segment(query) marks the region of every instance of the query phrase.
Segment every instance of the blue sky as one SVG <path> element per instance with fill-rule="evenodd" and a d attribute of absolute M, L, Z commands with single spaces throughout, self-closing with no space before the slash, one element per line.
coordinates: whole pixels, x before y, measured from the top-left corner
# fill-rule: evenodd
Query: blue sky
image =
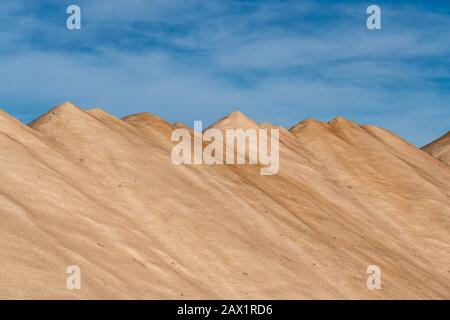
<path fill-rule="evenodd" d="M 364 124 L 373 124 L 389 129 L 420 147 L 450 130 L 450 3 L 446 1 L 266 1 L 162 0 L 96 1 L 92 0 L 48 1 L 1 0 L 0 8 L 0 107 L 27 123 L 57 104 L 69 100 L 84 108 L 100 107 L 110 113 L 120 116 L 146 111 L 155 113 L 170 121 L 182 121 L 191 126 L 194 120 L 203 120 L 207 125 L 230 112 L 240 110 L 259 122 L 270 122 L 290 127 L 306 117 L 313 117 L 324 121 L 340 115 Z M 66 27 L 66 7 L 71 4 L 80 5 L 82 12 L 82 30 L 68 31 Z M 382 30 L 369 31 L 366 27 L 366 7 L 377 3 L 382 9 Z"/>

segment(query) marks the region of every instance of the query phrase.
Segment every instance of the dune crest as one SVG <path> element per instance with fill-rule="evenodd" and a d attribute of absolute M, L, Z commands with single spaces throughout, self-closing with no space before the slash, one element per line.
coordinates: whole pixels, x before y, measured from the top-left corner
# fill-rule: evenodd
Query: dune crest
<path fill-rule="evenodd" d="M 213 128 L 221 130 L 230 129 L 258 129 L 259 127 L 257 123 L 253 120 L 248 117 L 240 111 L 236 111 L 229 114 L 223 118 L 211 125 L 209 128 Z"/>

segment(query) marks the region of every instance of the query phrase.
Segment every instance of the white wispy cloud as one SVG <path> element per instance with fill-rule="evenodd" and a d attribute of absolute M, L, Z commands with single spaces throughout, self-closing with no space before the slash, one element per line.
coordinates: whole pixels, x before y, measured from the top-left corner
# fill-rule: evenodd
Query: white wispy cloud
<path fill-rule="evenodd" d="M 84 107 L 100 106 L 120 116 L 141 111 L 152 111 L 172 121 L 180 120 L 191 123 L 195 118 L 210 122 L 235 109 L 240 109 L 259 121 L 270 121 L 289 126 L 309 115 L 324 120 L 340 115 L 386 127 L 420 145 L 448 130 L 450 87 L 450 27 L 449 16 L 435 10 L 421 11 L 410 5 L 383 7 L 383 31 L 371 32 L 365 28 L 365 4 L 348 5 L 343 3 L 327 5 L 310 2 L 264 2 L 172 0 L 149 1 L 137 0 L 126 2 L 112 1 L 80 1 L 83 17 L 83 29 L 76 34 L 65 30 L 65 8 L 50 0 L 48 8 L 22 1 L 0 3 L 0 18 L 15 27 L 0 30 L 0 102 L 10 112 L 20 114 L 23 121 L 28 121 L 59 101 L 72 100 Z"/>

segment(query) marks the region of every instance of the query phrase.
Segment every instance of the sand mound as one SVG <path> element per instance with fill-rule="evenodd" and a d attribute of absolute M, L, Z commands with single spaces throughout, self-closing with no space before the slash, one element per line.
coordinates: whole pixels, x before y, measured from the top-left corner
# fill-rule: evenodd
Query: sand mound
<path fill-rule="evenodd" d="M 253 129 L 258 129 L 258 124 L 254 121 L 241 112 L 237 111 L 231 113 L 213 124 L 208 128 L 213 128 L 221 130 L 230 129 L 244 129 L 244 130 L 252 128 Z"/>
<path fill-rule="evenodd" d="M 0 298 L 177 298 L 185 299 L 208 298 L 248 299 L 357 298 L 373 299 L 394 298 L 450 298 L 450 168 L 388 131 L 372 126 L 360 126 L 341 117 L 329 122 L 306 120 L 280 135 L 280 172 L 275 176 L 261 176 L 258 166 L 232 165 L 173 165 L 170 158 L 171 147 L 170 134 L 175 126 L 156 116 L 145 113 L 119 119 L 98 109 L 84 111 L 70 103 L 64 103 L 27 126 L 5 113 L 0 112 L 0 185 Z M 217 128 L 255 128 L 257 124 L 240 113 L 234 113 L 212 125 Z M 82 270 L 82 289 L 71 291 L 66 288 L 66 267 L 77 264 Z M 366 269 L 369 265 L 378 265 L 382 272 L 382 290 L 368 290 Z"/>
<path fill-rule="evenodd" d="M 449 132 L 440 138 L 429 144 L 421 148 L 423 150 L 430 154 L 434 157 L 447 164 L 448 165 L 450 165 L 450 130 Z"/>

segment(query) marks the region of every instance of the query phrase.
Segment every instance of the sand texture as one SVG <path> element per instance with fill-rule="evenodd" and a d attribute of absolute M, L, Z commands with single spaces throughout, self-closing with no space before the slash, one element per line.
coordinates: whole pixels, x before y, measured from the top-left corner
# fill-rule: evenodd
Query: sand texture
<path fill-rule="evenodd" d="M 70 103 L 63 103 L 27 126 L 0 110 L 0 298 L 5 299 L 271 299 L 450 299 L 450 190 L 449 135 L 421 150 L 390 132 L 374 126 L 362 126 L 340 117 L 328 122 L 306 119 L 289 130 L 280 127 L 280 169 L 277 175 L 261 176 L 259 165 L 173 165 L 170 156 L 174 144 L 170 139 L 172 130 L 186 126 L 180 123 L 172 124 L 148 112 L 119 119 L 99 109 L 83 110 Z M 253 128 L 260 126 L 237 111 L 212 126 L 219 129 L 236 127 Z M 368 265 L 379 265 L 382 273 L 382 290 L 369 290 L 366 286 Z M 82 273 L 82 290 L 68 290 L 66 268 L 70 265 L 79 265 Z"/>
<path fill-rule="evenodd" d="M 449 132 L 440 138 L 429 144 L 423 147 L 422 148 L 422 149 L 430 154 L 434 157 L 440 160 L 448 165 L 450 165 L 450 130 Z"/>

